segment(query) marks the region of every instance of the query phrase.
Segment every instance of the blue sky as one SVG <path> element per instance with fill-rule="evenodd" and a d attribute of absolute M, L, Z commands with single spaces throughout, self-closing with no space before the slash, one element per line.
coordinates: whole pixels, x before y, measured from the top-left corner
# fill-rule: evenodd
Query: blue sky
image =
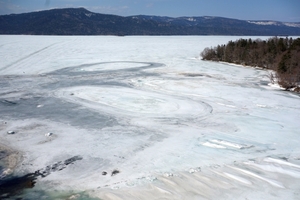
<path fill-rule="evenodd" d="M 147 15 L 152 15 L 176 17 L 183 16 L 217 16 L 240 19 L 247 20 L 272 20 L 290 22 L 300 22 L 300 0 L 0 0 L 0 15 L 15 13 L 20 13 L 58 8 L 75 7 L 84 7 L 89 10 L 94 12 L 108 14 L 114 14 L 124 16 L 136 15 L 140 14 Z"/>

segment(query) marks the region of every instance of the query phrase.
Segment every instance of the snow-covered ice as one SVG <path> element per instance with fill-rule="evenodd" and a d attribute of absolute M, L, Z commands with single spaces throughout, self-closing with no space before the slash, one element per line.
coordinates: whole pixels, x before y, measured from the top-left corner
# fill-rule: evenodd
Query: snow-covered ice
<path fill-rule="evenodd" d="M 269 86 L 268 71 L 223 63 L 202 61 L 198 54 L 205 48 L 241 38 L 230 36 L 139 36 L 126 37 L 104 36 L 10 36 L 1 35 L 0 40 L 0 87 L 0 149 L 6 157 L 0 155 L 0 178 L 4 179 L 12 173 L 17 177 L 39 170 L 47 175 L 38 177 L 35 187 L 26 191 L 25 196 L 37 198 L 46 196 L 69 199 L 79 199 L 86 195 L 90 198 L 109 199 L 294 199 L 300 198 L 300 95 Z M 14 134 L 6 133 L 14 130 Z"/>

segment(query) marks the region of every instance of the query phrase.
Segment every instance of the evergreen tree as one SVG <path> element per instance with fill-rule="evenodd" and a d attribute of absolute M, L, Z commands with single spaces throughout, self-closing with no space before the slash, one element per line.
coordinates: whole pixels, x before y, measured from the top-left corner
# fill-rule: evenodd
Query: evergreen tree
<path fill-rule="evenodd" d="M 225 45 L 219 45 L 213 48 L 205 48 L 201 55 L 203 60 L 222 61 L 233 63 L 253 66 L 257 66 L 263 68 L 271 69 L 275 71 L 279 80 L 278 83 L 283 87 L 287 89 L 294 87 L 298 87 L 300 83 L 300 38 L 295 39 L 289 38 L 282 38 L 274 37 L 264 41 L 257 39 L 253 41 L 252 40 L 240 39 L 234 42 L 230 41 Z"/>

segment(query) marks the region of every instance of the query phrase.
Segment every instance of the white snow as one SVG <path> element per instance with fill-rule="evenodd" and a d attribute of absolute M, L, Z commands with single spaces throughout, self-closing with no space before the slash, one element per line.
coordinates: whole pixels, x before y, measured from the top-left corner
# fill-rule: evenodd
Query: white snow
<path fill-rule="evenodd" d="M 233 41 L 242 37 L 224 36 L 138 36 L 125 37 L 103 36 L 11 36 L 1 35 L 0 40 L 0 86 L 0 144 L 8 145 L 22 154 L 23 159 L 17 168 L 8 168 L 18 175 L 23 175 L 78 155 L 82 158 L 60 171 L 53 172 L 44 178 L 38 178 L 36 186 L 37 190 L 56 191 L 69 191 L 72 198 L 82 191 L 93 197 L 104 199 L 281 199 L 299 199 L 300 149 L 299 121 L 300 111 L 300 96 L 268 85 L 267 71 L 228 64 L 202 61 L 198 55 L 204 48 Z M 121 172 L 111 177 L 111 173 L 116 169 Z M 12 135 L 6 133 L 11 130 L 16 132 Z M 45 138 L 45 133 L 54 133 Z M 108 175 L 101 175 L 105 171 Z"/>
<path fill-rule="evenodd" d="M 278 25 L 278 22 L 274 21 L 248 21 L 248 23 L 250 23 L 260 25 Z"/>
<path fill-rule="evenodd" d="M 116 114 L 125 115 L 130 115 L 134 114 L 139 117 L 142 114 L 147 114 L 148 117 L 152 116 L 159 117 L 182 117 L 203 116 L 209 113 L 210 109 L 207 105 L 200 102 L 181 100 L 180 98 L 159 94 L 152 92 L 146 92 L 141 90 L 137 90 L 129 88 L 119 87 L 74 87 L 70 89 L 61 91 L 57 96 L 64 98 L 72 102 L 83 104 L 88 107 L 91 107 L 95 109 L 100 109 L 100 111 L 105 111 L 109 113 L 116 112 Z M 71 93 L 74 95 L 69 95 Z"/>
<path fill-rule="evenodd" d="M 90 17 L 94 14 L 90 13 L 86 13 L 84 14 L 88 17 Z"/>
<path fill-rule="evenodd" d="M 210 140 L 213 142 L 219 144 L 225 145 L 226 146 L 240 149 L 244 147 L 244 145 L 237 144 L 226 141 L 218 140 Z"/>
<path fill-rule="evenodd" d="M 255 167 L 263 170 L 266 171 L 274 172 L 288 175 L 292 177 L 300 178 L 300 172 L 295 171 L 290 169 L 286 169 L 280 166 L 272 165 L 268 164 L 264 165 L 265 164 L 259 164 L 252 162 L 245 162 L 246 165 L 254 166 Z"/>
<path fill-rule="evenodd" d="M 276 163 L 283 165 L 289 166 L 292 167 L 299 168 L 300 170 L 300 165 L 298 165 L 285 161 L 281 160 L 268 157 L 269 158 L 265 158 L 264 160 L 265 162 Z"/>
<path fill-rule="evenodd" d="M 248 180 L 243 178 L 229 173 L 224 172 L 224 175 L 229 177 L 230 178 L 231 178 L 245 184 L 249 185 L 253 184 Z"/>
<path fill-rule="evenodd" d="M 300 28 L 300 23 L 286 22 L 269 21 L 246 21 L 249 23 L 260 25 L 274 25 L 278 26 L 282 25 L 284 26 L 295 27 Z"/>
<path fill-rule="evenodd" d="M 286 188 L 281 184 L 283 183 L 277 182 L 277 181 L 266 178 L 263 177 L 247 170 L 242 169 L 234 167 L 230 167 L 233 169 L 241 172 L 245 174 L 261 180 L 265 181 L 273 186 L 280 188 Z"/>
<path fill-rule="evenodd" d="M 300 23 L 284 22 L 283 24 L 287 26 L 300 28 Z"/>
<path fill-rule="evenodd" d="M 202 145 L 214 148 L 222 148 L 220 149 L 225 148 L 227 147 L 221 145 L 215 144 L 208 142 L 204 142 L 206 143 L 202 143 Z"/>
<path fill-rule="evenodd" d="M 192 17 L 188 18 L 187 19 L 187 20 L 192 22 L 197 21 L 195 18 L 190 18 Z"/>

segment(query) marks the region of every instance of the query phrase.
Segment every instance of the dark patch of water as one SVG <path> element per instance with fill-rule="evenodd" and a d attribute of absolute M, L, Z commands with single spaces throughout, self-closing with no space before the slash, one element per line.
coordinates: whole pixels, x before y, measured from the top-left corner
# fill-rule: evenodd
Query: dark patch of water
<path fill-rule="evenodd" d="M 77 161 L 84 159 L 80 156 L 74 156 L 64 161 L 60 161 L 55 163 L 52 165 L 46 166 L 45 168 L 38 170 L 33 173 L 29 173 L 23 176 L 19 177 L 15 176 L 2 179 L 0 179 L 0 199 L 13 199 L 15 196 L 22 195 L 24 189 L 34 188 L 37 178 L 39 177 L 43 178 L 49 175 L 53 172 L 58 171 L 65 169 L 68 165 L 72 164 Z"/>

